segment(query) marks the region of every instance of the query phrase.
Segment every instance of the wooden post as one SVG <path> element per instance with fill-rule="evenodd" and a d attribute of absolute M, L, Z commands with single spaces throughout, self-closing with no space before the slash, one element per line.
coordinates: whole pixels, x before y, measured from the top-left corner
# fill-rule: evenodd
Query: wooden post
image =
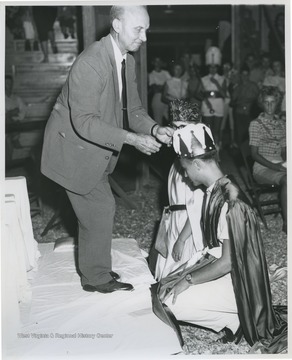
<path fill-rule="evenodd" d="M 145 42 L 141 46 L 139 52 L 135 53 L 136 67 L 136 72 L 138 89 L 142 103 L 143 107 L 148 111 L 148 88 L 147 57 L 147 47 Z M 141 156 L 141 161 L 138 165 L 139 170 L 139 174 L 136 180 L 136 191 L 139 191 L 141 187 L 149 183 L 150 174 L 149 173 L 149 165 L 143 160 L 143 156 Z"/>
<path fill-rule="evenodd" d="M 93 6 L 83 6 L 82 9 L 83 30 L 83 36 L 84 48 L 88 47 L 91 44 L 96 40 L 96 26 L 95 15 L 95 11 Z"/>
<path fill-rule="evenodd" d="M 232 32 L 231 30 L 232 36 L 232 61 L 236 69 L 240 69 L 241 64 L 240 61 L 241 61 L 240 54 L 240 16 L 239 10 L 240 12 L 240 6 L 238 5 L 233 5 L 232 8 L 232 18 L 231 22 L 232 26 Z"/>

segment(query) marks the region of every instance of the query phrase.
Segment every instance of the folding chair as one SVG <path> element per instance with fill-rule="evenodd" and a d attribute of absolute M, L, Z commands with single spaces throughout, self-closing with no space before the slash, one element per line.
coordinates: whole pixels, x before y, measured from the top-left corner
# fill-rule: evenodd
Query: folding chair
<path fill-rule="evenodd" d="M 243 162 L 243 167 L 245 171 L 246 177 L 242 176 L 249 195 L 251 198 L 253 206 L 257 211 L 266 228 L 268 228 L 266 220 L 264 215 L 272 214 L 276 214 L 281 212 L 281 208 L 280 203 L 279 196 L 274 197 L 269 199 L 262 199 L 262 195 L 267 194 L 279 193 L 280 189 L 280 185 L 268 184 L 260 184 L 256 182 L 253 176 L 252 171 L 253 164 L 254 162 L 251 155 L 250 147 L 247 141 L 239 145 L 239 149 Z"/>

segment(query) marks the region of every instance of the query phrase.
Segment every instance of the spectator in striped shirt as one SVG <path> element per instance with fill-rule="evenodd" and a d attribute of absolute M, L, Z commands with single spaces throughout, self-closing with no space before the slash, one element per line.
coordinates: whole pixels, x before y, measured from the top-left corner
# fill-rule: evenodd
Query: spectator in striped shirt
<path fill-rule="evenodd" d="M 279 106 L 281 105 L 282 97 L 281 93 L 277 87 L 265 86 L 261 89 L 258 100 L 264 111 L 254 120 L 250 124 L 249 130 L 251 153 L 252 157 L 255 162 L 253 168 L 253 174 L 256 181 L 263 184 L 276 184 L 281 186 L 280 197 L 283 219 L 283 231 L 287 232 L 287 178 L 286 155 L 286 121 L 277 114 Z"/>

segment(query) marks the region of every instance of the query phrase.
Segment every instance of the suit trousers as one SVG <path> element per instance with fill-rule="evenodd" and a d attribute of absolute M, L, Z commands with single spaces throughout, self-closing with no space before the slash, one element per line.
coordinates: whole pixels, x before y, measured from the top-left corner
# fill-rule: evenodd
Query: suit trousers
<path fill-rule="evenodd" d="M 115 211 L 115 201 L 108 180 L 107 173 L 88 194 L 82 195 L 66 190 L 68 196 L 78 220 L 78 267 L 81 274 L 81 283 L 83 287 L 85 284 L 94 285 L 98 285 L 106 283 L 112 279 L 109 272 L 112 270 L 111 257 L 112 234 L 113 226 L 113 222 Z"/>

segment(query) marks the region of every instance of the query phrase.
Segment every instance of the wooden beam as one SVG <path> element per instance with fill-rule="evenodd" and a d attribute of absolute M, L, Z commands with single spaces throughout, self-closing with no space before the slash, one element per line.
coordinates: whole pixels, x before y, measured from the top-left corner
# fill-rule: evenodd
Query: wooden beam
<path fill-rule="evenodd" d="M 147 60 L 147 48 L 146 43 L 143 43 L 139 51 L 135 55 L 136 66 L 136 70 L 138 89 L 143 107 L 148 111 L 148 83 Z M 142 157 L 141 164 L 139 164 L 140 169 L 139 174 L 136 179 L 136 185 L 135 187 L 137 192 L 143 186 L 149 183 L 150 174 L 149 171 L 149 167 L 147 163 L 146 164 Z"/>
<path fill-rule="evenodd" d="M 83 30 L 83 34 L 84 48 L 88 47 L 91 44 L 95 41 L 96 31 L 95 11 L 93 6 L 83 6 L 82 9 Z"/>
<path fill-rule="evenodd" d="M 15 132 L 19 133 L 24 132 L 29 132 L 33 130 L 40 130 L 44 129 L 47 122 L 46 120 L 39 120 L 41 121 L 36 121 L 22 122 L 6 124 L 6 133 L 10 133 Z"/>
<path fill-rule="evenodd" d="M 232 61 L 236 69 L 240 69 L 241 63 L 241 56 L 240 47 L 241 49 L 240 42 L 240 7 L 238 6 L 232 6 L 231 32 L 232 36 L 231 40 L 232 56 Z"/>
<path fill-rule="evenodd" d="M 199 27 L 194 24 L 193 26 L 167 26 L 169 27 L 156 26 L 158 27 L 152 26 L 150 32 L 149 30 L 149 34 L 183 34 L 187 33 L 194 34 L 215 33 L 213 32 L 216 31 L 212 25 L 211 26 L 207 24 L 200 26 Z"/>

